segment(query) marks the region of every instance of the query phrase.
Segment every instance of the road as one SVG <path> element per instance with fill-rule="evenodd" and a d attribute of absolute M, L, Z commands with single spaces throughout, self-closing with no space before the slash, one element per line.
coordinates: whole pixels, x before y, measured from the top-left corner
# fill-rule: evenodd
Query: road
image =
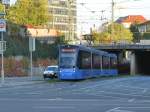
<path fill-rule="evenodd" d="M 37 83 L 32 83 L 23 85 L 0 87 L 0 112 L 150 112 L 150 76 L 125 76 L 123 77 L 107 77 L 91 79 L 80 81 L 46 81 L 42 80 Z"/>

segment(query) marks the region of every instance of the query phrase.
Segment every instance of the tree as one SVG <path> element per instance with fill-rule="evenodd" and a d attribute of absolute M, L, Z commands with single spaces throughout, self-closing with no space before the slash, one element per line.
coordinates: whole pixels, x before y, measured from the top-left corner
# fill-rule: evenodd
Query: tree
<path fill-rule="evenodd" d="M 93 38 L 95 43 L 104 43 L 119 42 L 123 42 L 121 41 L 127 42 L 131 42 L 133 39 L 132 34 L 129 29 L 124 28 L 123 25 L 115 23 L 114 22 L 113 28 L 114 26 L 114 33 L 112 38 L 111 30 L 112 31 L 111 27 L 112 29 L 111 25 L 110 25 L 105 28 L 104 29 L 103 31 L 98 33 L 99 32 L 93 32 Z"/>
<path fill-rule="evenodd" d="M 131 42 L 133 39 L 133 35 L 130 30 L 125 28 L 122 24 L 114 23 L 113 27 L 114 25 L 114 34 L 112 38 L 111 36 L 111 40 L 115 42 L 126 41 L 127 42 Z M 111 25 L 110 26 L 109 24 L 108 29 L 111 33 Z"/>
<path fill-rule="evenodd" d="M 142 37 L 142 35 L 139 31 L 138 28 L 138 24 L 133 24 L 132 26 L 131 24 L 130 30 L 133 34 L 133 41 L 135 42 L 139 42 Z"/>
<path fill-rule="evenodd" d="M 104 43 L 102 44 L 106 43 L 110 43 L 111 42 L 110 35 L 108 32 L 104 31 L 102 32 L 94 32 L 92 33 L 93 37 L 94 44 L 95 44 Z"/>
<path fill-rule="evenodd" d="M 8 11 L 7 17 L 9 21 L 15 23 L 15 24 L 24 25 L 28 24 L 36 26 L 43 25 L 44 25 L 48 22 L 50 18 L 48 10 L 48 0 L 18 0 L 15 5 L 11 6 L 9 10 Z"/>
<path fill-rule="evenodd" d="M 3 3 L 0 3 L 0 12 L 3 12 L 4 8 L 5 7 L 1 4 Z"/>

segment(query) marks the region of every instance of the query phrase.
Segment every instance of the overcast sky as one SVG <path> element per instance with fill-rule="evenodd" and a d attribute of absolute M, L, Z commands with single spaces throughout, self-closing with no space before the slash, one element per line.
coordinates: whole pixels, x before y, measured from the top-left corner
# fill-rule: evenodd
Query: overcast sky
<path fill-rule="evenodd" d="M 98 27 L 103 23 L 111 20 L 111 6 L 112 0 L 77 0 L 77 7 L 78 25 L 78 33 L 89 33 L 90 31 L 90 27 L 94 26 Z M 143 15 L 146 19 L 150 19 L 150 0 L 114 0 L 115 4 L 115 9 L 114 13 L 115 17 L 114 16 L 115 20 L 120 17 L 130 15 Z M 10 0 L 11 2 L 12 3 L 17 0 Z"/>
<path fill-rule="evenodd" d="M 103 23 L 111 20 L 111 6 L 112 0 L 77 0 L 78 8 L 78 14 L 77 12 L 78 18 L 78 32 L 80 32 L 85 33 L 90 32 L 90 26 L 91 28 L 94 24 L 97 28 L 98 27 Z M 120 17 L 122 16 L 133 15 L 143 15 L 146 19 L 150 19 L 150 0 L 114 0 L 115 4 L 115 20 Z"/>

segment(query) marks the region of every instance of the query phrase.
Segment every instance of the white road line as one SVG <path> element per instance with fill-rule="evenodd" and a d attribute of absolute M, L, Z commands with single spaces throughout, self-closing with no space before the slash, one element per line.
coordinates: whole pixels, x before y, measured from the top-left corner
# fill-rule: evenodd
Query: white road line
<path fill-rule="evenodd" d="M 115 107 L 117 108 L 110 109 L 105 112 L 116 112 L 114 111 L 120 108 L 121 107 Z"/>
<path fill-rule="evenodd" d="M 128 102 L 132 102 L 136 100 L 133 98 L 134 99 L 129 99 Z"/>
<path fill-rule="evenodd" d="M 119 107 L 121 108 L 134 109 L 150 109 L 150 107 L 144 106 L 140 107 L 140 106 L 136 107 Z"/>
<path fill-rule="evenodd" d="M 77 107 L 71 106 L 36 106 L 32 108 L 41 109 L 75 109 Z"/>
<path fill-rule="evenodd" d="M 128 100 L 128 98 L 126 98 L 115 96 L 106 95 L 98 93 L 91 93 L 93 94 L 90 93 L 89 95 L 99 96 L 103 96 L 104 99 L 104 97 L 107 98 L 115 98 L 116 99 L 117 98 L 118 100 L 122 100 L 120 99 L 124 100 Z"/>
<path fill-rule="evenodd" d="M 100 91 L 98 92 L 109 94 L 120 95 L 133 96 L 139 96 L 145 98 L 150 98 L 150 96 L 146 96 L 135 94 L 129 94 L 131 93 L 128 94 L 124 93 L 112 92 L 108 91 L 110 92 L 106 91 L 108 92 L 104 91 Z"/>
<path fill-rule="evenodd" d="M 129 85 L 131 86 L 122 85 L 118 85 L 121 87 L 121 86 L 134 89 L 140 89 L 145 90 L 143 89 L 147 89 L 149 88 L 145 88 L 133 86 Z"/>
<path fill-rule="evenodd" d="M 114 108 L 107 111 L 105 112 L 132 112 L 134 111 L 120 109 L 120 107 L 116 107 L 118 108 Z"/>
<path fill-rule="evenodd" d="M 108 112 L 133 112 L 135 111 L 126 110 L 129 109 L 150 109 L 150 107 L 146 107 L 144 106 L 142 107 L 118 107 L 105 111 Z M 124 108 L 125 108 L 125 109 L 124 110 Z"/>
<path fill-rule="evenodd" d="M 144 89 L 142 93 L 146 93 L 147 91 L 147 89 Z"/>

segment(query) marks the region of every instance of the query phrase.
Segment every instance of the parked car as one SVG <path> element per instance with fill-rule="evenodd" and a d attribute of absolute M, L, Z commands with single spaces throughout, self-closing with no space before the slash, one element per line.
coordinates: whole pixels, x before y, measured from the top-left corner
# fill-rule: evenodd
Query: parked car
<path fill-rule="evenodd" d="M 43 75 L 44 80 L 46 78 L 57 78 L 58 76 L 58 66 L 56 65 L 52 65 L 54 66 L 46 66 L 48 67 L 44 70 Z"/>

